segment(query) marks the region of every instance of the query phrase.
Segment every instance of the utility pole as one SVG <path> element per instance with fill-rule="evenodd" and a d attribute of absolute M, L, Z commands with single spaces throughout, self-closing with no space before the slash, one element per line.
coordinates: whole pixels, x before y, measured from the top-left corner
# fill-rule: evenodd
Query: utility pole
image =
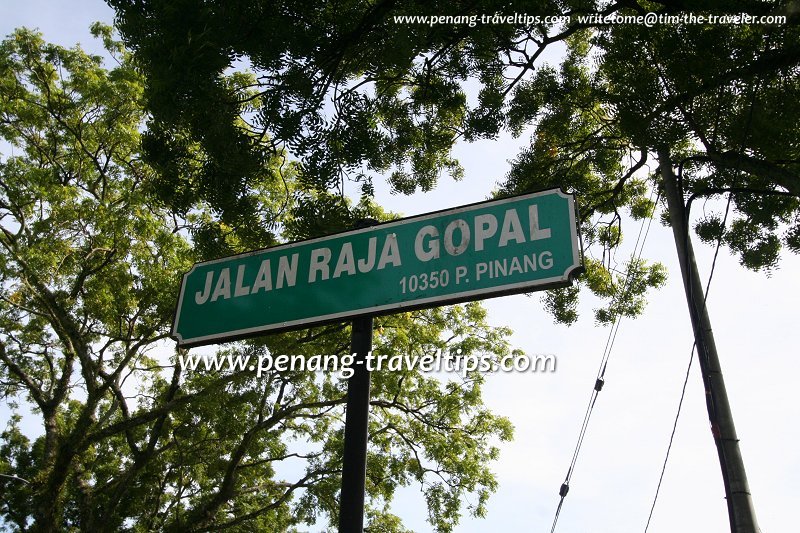
<path fill-rule="evenodd" d="M 759 533 L 749 487 L 732 416 L 711 326 L 704 299 L 704 290 L 701 283 L 688 230 L 688 220 L 683 196 L 672 168 L 670 153 L 667 149 L 661 149 L 658 155 L 671 224 L 677 249 L 697 349 L 699 365 L 704 383 L 708 413 L 721 467 L 727 502 L 731 533 Z"/>

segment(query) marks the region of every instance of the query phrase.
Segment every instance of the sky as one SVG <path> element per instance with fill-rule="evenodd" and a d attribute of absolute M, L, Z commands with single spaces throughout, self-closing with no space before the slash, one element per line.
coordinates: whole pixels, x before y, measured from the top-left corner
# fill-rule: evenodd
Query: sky
<path fill-rule="evenodd" d="M 622 321 L 609 359 L 605 386 L 599 394 L 556 531 L 602 533 L 644 531 L 670 436 L 692 346 L 692 334 L 671 231 L 654 220 L 642 256 L 665 264 L 671 277 L 663 288 L 650 294 L 648 306 L 639 319 Z M 786 255 L 772 276 L 746 271 L 725 249 L 721 250 L 707 303 L 758 520 L 763 531 L 788 531 L 796 528 L 796 503 L 800 498 L 800 463 L 796 451 L 800 435 L 800 404 L 793 395 L 800 372 L 798 355 L 797 298 L 800 293 L 800 258 Z M 514 442 L 501 444 L 500 459 L 492 466 L 500 486 L 490 499 L 486 519 L 463 518 L 456 532 L 508 531 L 549 532 L 559 499 L 558 490 L 566 475 L 609 334 L 609 327 L 595 324 L 591 311 L 598 303 L 584 294 L 579 322 L 570 327 L 554 324 L 536 296 L 519 295 L 486 300 L 490 323 L 513 329 L 512 344 L 529 353 L 549 353 L 557 356 L 557 369 L 553 373 L 497 374 L 486 380 L 485 402 L 495 413 L 508 417 L 515 426 Z M 683 409 L 659 498 L 648 532 L 709 532 L 729 530 L 720 468 L 708 422 L 701 379 L 695 363 L 690 374 Z M 386 186 L 376 182 L 376 202 L 391 210 L 409 216 L 487 199 L 525 139 L 503 138 L 459 146 L 456 154 L 467 172 L 460 183 L 444 177 L 433 192 L 405 197 L 391 194 Z M 86 50 L 100 51 L 87 30 L 92 21 L 113 22 L 113 12 L 100 0 L 0 0 L 0 32 L 4 36 L 20 26 L 39 28 L 47 41 L 69 46 L 80 42 Z M 414 486 L 399 493 L 392 510 L 414 531 L 429 531 L 422 498 Z M 694 241 L 702 280 L 707 280 L 714 249 Z M 629 254 L 639 225 L 628 220 L 626 230 Z M 704 205 L 695 201 L 693 218 L 701 217 Z"/>

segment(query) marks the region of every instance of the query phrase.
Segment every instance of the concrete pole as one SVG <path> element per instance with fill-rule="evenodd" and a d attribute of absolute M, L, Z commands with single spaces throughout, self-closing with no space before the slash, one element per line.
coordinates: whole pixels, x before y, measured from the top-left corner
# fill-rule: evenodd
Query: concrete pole
<path fill-rule="evenodd" d="M 731 533 L 759 533 L 758 527 L 742 457 L 715 344 L 710 321 L 704 301 L 704 291 L 698 271 L 689 234 L 684 199 L 679 189 L 668 149 L 659 150 L 659 162 L 668 207 L 696 343 L 699 363 L 705 389 L 708 413 L 721 467 L 727 501 Z"/>

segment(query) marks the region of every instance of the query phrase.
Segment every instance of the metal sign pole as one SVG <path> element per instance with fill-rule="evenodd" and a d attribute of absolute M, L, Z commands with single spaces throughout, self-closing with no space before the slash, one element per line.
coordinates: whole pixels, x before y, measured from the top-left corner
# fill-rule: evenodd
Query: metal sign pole
<path fill-rule="evenodd" d="M 351 353 L 357 354 L 353 365 L 354 372 L 348 381 L 344 442 L 343 465 L 340 504 L 339 533 L 363 533 L 368 429 L 368 419 L 370 396 L 370 373 L 366 364 L 366 358 L 372 347 L 373 317 L 356 318 L 352 323 Z"/>

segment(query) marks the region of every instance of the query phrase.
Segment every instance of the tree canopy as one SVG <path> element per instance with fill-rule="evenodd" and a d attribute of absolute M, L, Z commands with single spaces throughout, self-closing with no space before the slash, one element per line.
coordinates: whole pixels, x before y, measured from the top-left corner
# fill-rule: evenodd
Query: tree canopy
<path fill-rule="evenodd" d="M 258 378 L 244 367 L 194 368 L 186 351 L 173 353 L 166 342 L 181 274 L 197 260 L 279 237 L 313 231 L 296 210 L 275 218 L 272 235 L 233 229 L 216 218 L 208 200 L 192 200 L 181 215 L 152 198 L 157 172 L 139 156 L 144 116 L 142 79 L 108 27 L 94 26 L 119 64 L 111 70 L 103 69 L 101 58 L 47 43 L 38 34 L 20 29 L 0 44 L 0 137 L 4 140 L 0 169 L 0 394 L 15 411 L 0 437 L 0 525 L 18 531 L 84 530 L 89 531 L 290 531 L 306 525 L 337 522 L 346 382 L 331 373 L 269 370 Z M 509 421 L 486 410 L 481 398 L 482 374 L 441 376 L 389 369 L 373 373 L 370 455 L 367 478 L 369 523 L 383 531 L 403 531 L 400 521 L 388 509 L 397 488 L 416 484 L 425 496 L 433 528 L 450 532 L 464 511 L 480 516 L 497 484 L 490 469 L 499 442 L 512 436 Z M 508 354 L 507 329 L 488 327 L 484 310 L 477 303 L 397 315 L 376 320 L 375 350 L 383 355 L 446 352 Z M 349 326 L 340 324 L 227 345 L 220 356 L 257 358 L 261 354 L 345 354 L 349 349 Z M 283 178 L 250 182 L 249 189 L 266 211 L 279 215 L 295 186 L 292 168 L 276 155 L 265 172 Z M 391 216 L 366 203 L 352 208 L 378 218 Z M 41 433 L 30 437 L 31 414 L 41 418 Z"/>
<path fill-rule="evenodd" d="M 499 196 L 557 186 L 573 190 L 579 198 L 587 271 L 577 287 L 549 292 L 544 302 L 558 321 L 573 323 L 580 285 L 608 301 L 595 315 L 600 322 L 641 312 L 647 290 L 664 282 L 663 266 L 631 259 L 627 276 L 614 266 L 625 213 L 638 220 L 652 215 L 661 181 L 654 165 L 676 166 L 684 194 L 690 201 L 728 193 L 731 213 L 707 213 L 695 229 L 703 240 L 724 242 L 749 269 L 774 269 L 782 249 L 800 249 L 799 193 L 798 12 L 795 1 L 705 1 L 688 7 L 677 1 L 421 2 L 400 0 L 313 2 L 110 0 L 129 55 L 105 27 L 94 27 L 119 62 L 110 72 L 85 52 L 47 44 L 35 33 L 21 30 L 0 44 L 0 134 L 10 155 L 0 157 L 0 392 L 13 404 L 41 415 L 43 433 L 31 441 L 15 415 L 0 438 L 0 506 L 5 527 L 48 531 L 59 527 L 95 530 L 289 530 L 318 520 L 335 522 L 341 451 L 344 383 L 331 375 L 273 371 L 257 380 L 248 372 L 183 372 L 180 354 L 162 354 L 180 274 L 195 261 L 344 229 L 360 218 L 391 218 L 372 200 L 373 181 L 385 178 L 398 193 L 431 190 L 443 172 L 458 180 L 462 170 L 451 154 L 455 142 L 495 138 L 503 130 L 531 137 L 496 192 Z M 431 523 L 439 531 L 452 530 L 467 494 L 476 496 L 470 512 L 480 516 L 496 483 L 490 471 L 496 440 L 511 438 L 509 421 L 490 413 L 481 402 L 482 375 L 444 381 L 420 373 L 388 372 L 374 374 L 368 484 L 370 524 L 392 531 L 403 527 L 387 506 L 398 487 L 417 482 L 426 496 Z M 447 351 L 507 353 L 507 330 L 488 327 L 481 307 L 475 304 L 379 318 L 375 346 L 384 353 Z M 274 336 L 228 347 L 221 355 L 257 357 L 265 353 L 345 353 L 349 331 L 341 325 Z M 615 24 L 579 15 L 686 14 L 781 15 L 787 20 L 773 24 Z M 395 16 L 514 14 L 570 16 L 569 22 L 497 24 L 401 23 Z M 556 62 L 542 63 L 546 50 L 564 51 Z M 350 201 L 345 193 L 355 182 L 361 201 Z"/>
<path fill-rule="evenodd" d="M 704 197 L 731 190 L 734 221 L 724 224 L 722 214 L 709 214 L 696 229 L 703 240 L 721 240 L 740 256 L 745 267 L 774 268 L 782 246 L 797 251 L 797 200 L 762 190 L 798 194 L 797 98 L 798 38 L 796 3 L 779 0 L 706 1 L 689 5 L 671 1 L 416 2 L 401 1 L 321 3 L 240 1 L 182 2 L 108 0 L 117 11 L 118 27 L 146 77 L 146 101 L 153 115 L 146 145 L 147 158 L 163 171 L 163 194 L 175 204 L 174 192 L 189 183 L 179 167 L 185 144 L 195 141 L 203 150 L 203 168 L 191 177 L 194 192 L 220 209 L 224 218 L 249 197 L 249 181 L 268 154 L 283 150 L 296 161 L 301 187 L 335 193 L 353 182 L 369 197 L 374 179 L 386 179 L 400 194 L 431 189 L 443 171 L 458 180 L 462 170 L 451 154 L 455 142 L 495 137 L 504 130 L 532 136 L 530 145 L 518 156 L 497 194 L 509 194 L 551 187 L 569 188 L 579 195 L 584 240 L 590 253 L 582 284 L 612 303 L 596 315 L 602 321 L 641 312 L 646 290 L 664 283 L 664 268 L 641 261 L 629 261 L 630 283 L 623 283 L 611 259 L 621 240 L 621 215 L 627 211 L 634 219 L 649 216 L 654 206 L 647 182 L 657 184 L 657 152 L 670 153 L 668 164 L 680 165 L 685 194 Z M 778 23 L 662 23 L 657 25 L 604 23 L 598 17 L 648 14 L 780 15 L 788 18 Z M 515 14 L 541 17 L 530 23 L 402 23 L 401 16 Z M 545 302 L 559 321 L 574 322 L 577 288 L 551 292 Z M 541 61 L 553 49 L 566 51 L 556 64 Z M 348 209 L 332 197 L 338 216 L 348 218 Z M 226 198 L 210 192 L 225 184 Z M 569 21 L 543 18 L 555 15 L 569 16 Z M 234 69 L 250 72 L 246 82 Z"/>

